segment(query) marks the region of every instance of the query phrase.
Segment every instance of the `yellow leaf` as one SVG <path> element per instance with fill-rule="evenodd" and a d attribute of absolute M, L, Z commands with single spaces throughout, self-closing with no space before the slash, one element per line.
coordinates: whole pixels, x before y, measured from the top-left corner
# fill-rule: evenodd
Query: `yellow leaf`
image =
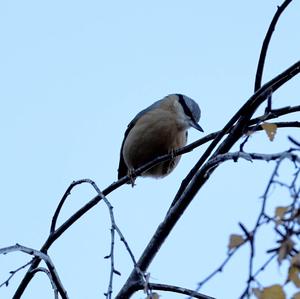
<path fill-rule="evenodd" d="M 300 292 L 298 292 L 294 294 L 292 298 L 293 299 L 300 299 Z"/>
<path fill-rule="evenodd" d="M 287 239 L 281 243 L 277 259 L 278 259 L 279 264 L 286 258 L 293 248 L 294 247 L 294 243 L 291 239 Z"/>
<path fill-rule="evenodd" d="M 228 243 L 228 248 L 231 249 L 235 248 L 244 243 L 245 239 L 244 241 L 243 236 L 235 234 L 231 234 L 230 236 L 229 245 Z"/>
<path fill-rule="evenodd" d="M 261 296 L 259 299 L 285 299 L 286 297 L 286 296 L 283 290 L 281 285 L 280 285 L 277 284 L 272 286 L 264 288 L 262 291 Z"/>
<path fill-rule="evenodd" d="M 288 277 L 287 281 L 292 281 L 296 287 L 300 287 L 299 271 L 298 267 L 294 266 L 292 266 L 289 268 Z"/>
<path fill-rule="evenodd" d="M 273 141 L 276 134 L 277 129 L 277 125 L 272 123 L 266 123 L 266 122 L 261 125 L 261 126 L 265 132 L 266 132 L 268 137 L 270 141 Z"/>

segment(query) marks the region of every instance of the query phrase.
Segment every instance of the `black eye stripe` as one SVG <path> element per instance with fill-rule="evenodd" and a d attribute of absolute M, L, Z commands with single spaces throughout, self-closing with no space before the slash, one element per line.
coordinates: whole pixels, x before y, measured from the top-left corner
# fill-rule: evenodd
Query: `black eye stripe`
<path fill-rule="evenodd" d="M 179 103 L 180 103 L 184 111 L 184 113 L 192 119 L 194 120 L 194 118 L 184 99 L 182 94 L 178 94 L 179 99 Z"/>

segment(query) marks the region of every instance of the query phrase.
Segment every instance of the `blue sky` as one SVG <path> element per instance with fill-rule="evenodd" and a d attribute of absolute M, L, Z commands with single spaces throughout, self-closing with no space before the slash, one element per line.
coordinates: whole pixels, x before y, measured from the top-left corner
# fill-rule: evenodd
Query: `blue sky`
<path fill-rule="evenodd" d="M 71 181 L 82 178 L 92 178 L 102 190 L 116 179 L 120 147 L 126 126 L 136 113 L 167 94 L 179 92 L 194 98 L 202 109 L 201 125 L 207 134 L 220 129 L 253 92 L 254 77 L 261 44 L 270 21 L 280 1 L 169 1 L 26 1 L 4 1 L 0 2 L 0 83 L 1 109 L 0 113 L 1 149 L 0 195 L 2 204 L 0 212 L 0 248 L 17 243 L 39 249 L 47 236 L 52 215 L 61 196 Z M 238 164 L 226 163 L 217 170 L 183 216 L 149 269 L 153 282 L 175 284 L 192 288 L 224 260 L 229 233 L 239 232 L 238 221 L 251 225 L 259 208 L 260 198 L 274 165 L 258 162 L 251 164 L 242 161 Z M 107 209 L 101 203 L 79 221 L 54 244 L 49 252 L 71 299 L 100 298 L 108 286 L 109 262 L 102 258 L 109 253 L 110 224 Z M 175 171 L 163 180 L 137 179 L 137 187 L 123 186 L 108 197 L 114 207 L 116 220 L 137 258 L 163 218 L 182 179 L 204 151 L 205 146 L 183 157 Z M 299 59 L 300 43 L 298 37 L 300 3 L 295 0 L 281 18 L 272 41 L 267 59 L 264 80 L 270 79 Z M 243 289 L 247 272 L 246 247 L 224 272 L 205 286 L 202 292 L 218 298 L 236 298 Z M 296 130 L 280 130 L 272 144 L 263 133 L 257 133 L 249 140 L 247 151 L 276 152 L 288 148 L 287 135 L 300 136 Z M 299 78 L 295 78 L 274 96 L 275 107 L 299 104 Z M 76 190 L 62 212 L 60 221 L 64 220 L 94 195 L 90 187 L 82 186 Z M 23 298 L 54 298 L 47 279 L 41 275 L 33 280 Z M 123 245 L 117 243 L 116 266 L 123 276 L 115 278 L 115 292 L 119 289 L 130 271 L 132 266 Z M 21 254 L 12 254 L 0 258 L 0 281 L 5 280 L 9 272 L 29 259 Z M 0 289 L 0 298 L 10 298 L 23 275 L 19 274 L 8 287 Z M 274 266 L 279 278 L 265 277 L 267 283 L 284 281 L 284 275 Z M 190 130 L 190 140 L 196 140 L 204 135 Z M 163 293 L 163 298 L 178 298 Z M 134 298 L 145 298 L 140 292 Z"/>

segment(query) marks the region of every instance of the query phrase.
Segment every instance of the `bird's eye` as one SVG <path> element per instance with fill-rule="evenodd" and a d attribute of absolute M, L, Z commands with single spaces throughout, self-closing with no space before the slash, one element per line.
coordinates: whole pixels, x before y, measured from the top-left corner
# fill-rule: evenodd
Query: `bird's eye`
<path fill-rule="evenodd" d="M 181 105 L 184 111 L 185 115 L 189 117 L 190 119 L 194 120 L 194 118 L 184 99 L 183 95 L 178 95 L 179 97 L 179 102 Z"/>

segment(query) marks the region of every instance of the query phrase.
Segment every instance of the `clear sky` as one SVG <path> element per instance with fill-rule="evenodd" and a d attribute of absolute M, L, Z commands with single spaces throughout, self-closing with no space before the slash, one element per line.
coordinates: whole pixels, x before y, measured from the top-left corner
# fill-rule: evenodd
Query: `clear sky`
<path fill-rule="evenodd" d="M 102 190 L 116 179 L 120 147 L 126 126 L 137 112 L 170 93 L 183 93 L 195 99 L 202 109 L 201 125 L 207 134 L 220 129 L 253 92 L 254 78 L 261 43 L 279 0 L 223 1 L 176 0 L 130 1 L 65 1 L 1 0 L 0 5 L 0 95 L 1 169 L 0 248 L 17 243 L 38 249 L 47 237 L 52 215 L 64 191 L 73 180 L 91 177 Z M 239 233 L 238 221 L 252 226 L 260 205 L 260 199 L 274 165 L 261 162 L 250 163 L 241 161 L 237 165 L 229 162 L 218 169 L 198 195 L 163 246 L 150 268 L 151 281 L 195 288 L 197 283 L 218 266 L 225 257 L 228 237 L 232 232 Z M 57 267 L 63 283 L 72 299 L 102 298 L 108 284 L 109 261 L 102 258 L 110 252 L 110 223 L 106 207 L 101 203 L 81 219 L 53 245 L 49 253 Z M 114 207 L 116 219 L 137 259 L 164 216 L 182 179 L 204 151 L 205 146 L 183 157 L 175 171 L 163 180 L 137 179 L 137 187 L 123 186 L 108 197 Z M 299 33 L 300 19 L 300 2 L 295 0 L 280 19 L 267 59 L 264 80 L 270 79 L 299 59 L 300 47 Z M 208 283 L 201 291 L 208 295 L 223 299 L 237 298 L 243 289 L 247 273 L 247 248 L 245 248 L 224 272 Z M 254 134 L 245 150 L 261 152 L 277 152 L 288 148 L 287 135 L 300 136 L 296 130 L 280 130 L 274 142 L 270 143 L 263 132 Z M 61 215 L 61 222 L 95 195 L 89 186 L 81 186 L 73 192 Z M 294 79 L 273 96 L 276 107 L 299 104 L 299 77 Z M 41 273 L 32 282 L 24 295 L 24 299 L 54 298 L 48 281 Z M 114 279 L 116 293 L 133 267 L 122 244 L 117 242 L 115 263 L 122 276 Z M 12 271 L 30 258 L 21 254 L 11 254 L 0 258 L 0 280 L 4 281 Z M 18 274 L 7 288 L 0 289 L 0 298 L 10 298 L 24 274 Z M 273 266 L 278 278 L 265 277 L 266 283 L 285 281 L 284 272 Z M 190 140 L 196 140 L 204 134 L 190 130 Z M 181 298 L 166 293 L 161 298 Z M 145 294 L 139 293 L 133 298 L 145 298 Z"/>

